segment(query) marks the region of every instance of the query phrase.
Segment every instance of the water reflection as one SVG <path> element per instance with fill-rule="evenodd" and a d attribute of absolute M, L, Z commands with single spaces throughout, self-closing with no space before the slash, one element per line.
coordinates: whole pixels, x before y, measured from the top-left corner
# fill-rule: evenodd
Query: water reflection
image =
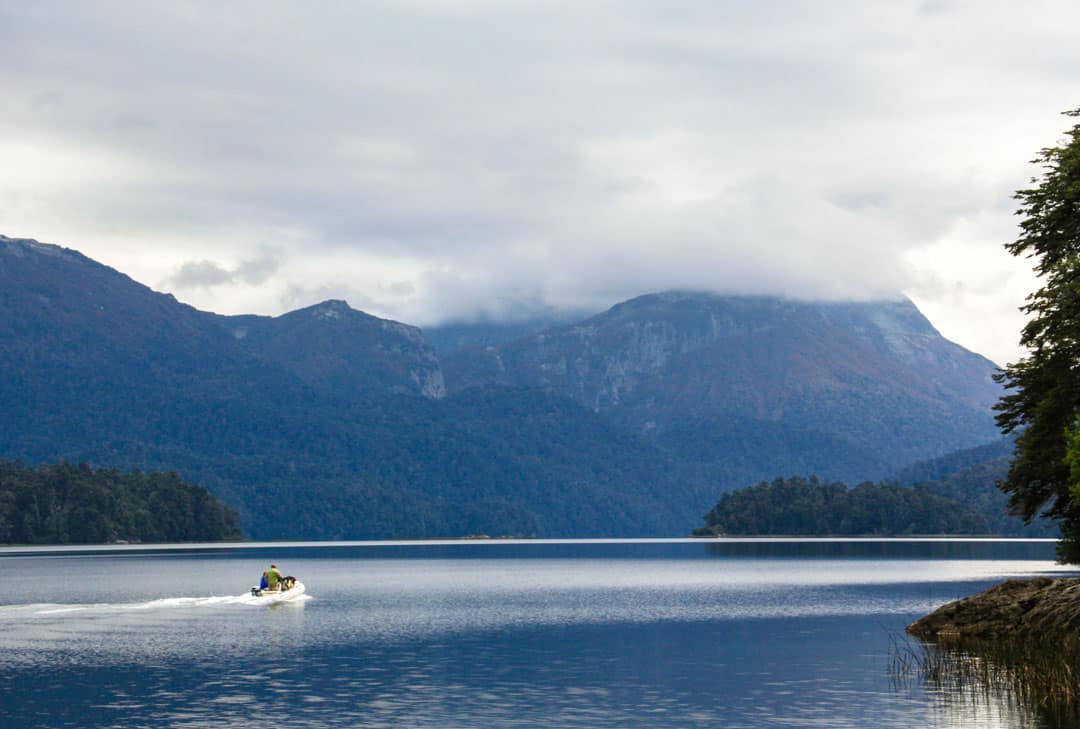
<path fill-rule="evenodd" d="M 710 555 L 721 558 L 742 557 L 758 558 L 841 559 L 875 559 L 884 560 L 909 559 L 932 560 L 1055 560 L 1056 541 L 1044 539 L 1019 540 L 971 539 L 956 540 L 936 539 L 828 539 L 808 540 L 782 539 L 712 539 L 703 541 Z"/>
<path fill-rule="evenodd" d="M 816 545 L 801 553 L 790 543 L 773 543 L 767 556 L 747 554 L 751 547 L 698 544 L 567 545 L 504 545 L 377 548 L 339 547 L 322 556 L 316 547 L 280 548 L 271 556 L 307 583 L 310 602 L 266 608 L 245 604 L 242 593 L 268 559 L 264 549 L 154 554 L 82 554 L 3 558 L 9 587 L 0 610 L 0 702 L 16 726 L 98 726 L 262 727 L 271 716 L 290 726 L 591 727 L 783 726 L 875 727 L 1034 727 L 1036 721 L 998 696 L 967 705 L 948 692 L 911 685 L 898 691 L 889 680 L 889 637 L 917 616 L 1008 575 L 1053 570 L 1053 547 L 1034 561 L 1024 547 L 996 558 L 984 551 L 942 550 L 938 557 L 920 558 L 904 546 L 895 554 Z"/>
<path fill-rule="evenodd" d="M 931 727 L 961 727 L 973 729 L 997 729 L 1003 727 L 1011 729 L 1058 729 L 1056 725 L 1048 724 L 1035 707 L 1025 705 L 1010 691 L 1004 689 L 991 691 L 980 690 L 960 693 L 956 692 L 933 691 L 929 693 Z"/>
<path fill-rule="evenodd" d="M 1075 669 L 1080 658 L 1080 642 L 1069 638 L 1052 640 L 1029 636 L 1010 638 L 1002 636 L 992 641 L 964 640 L 938 644 L 926 643 L 910 638 L 898 644 L 894 654 L 893 669 L 902 685 L 918 681 L 939 704 L 951 710 L 1009 713 L 1016 721 L 1051 729 L 1080 727 L 1080 686 Z"/>

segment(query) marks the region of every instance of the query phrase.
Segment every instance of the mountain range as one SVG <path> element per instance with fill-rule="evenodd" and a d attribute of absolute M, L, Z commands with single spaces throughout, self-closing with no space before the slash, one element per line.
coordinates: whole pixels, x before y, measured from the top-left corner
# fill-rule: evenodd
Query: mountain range
<path fill-rule="evenodd" d="M 222 316 L 189 307 L 71 249 L 0 235 L 0 457 L 36 462 L 64 459 L 111 467 L 172 470 L 205 486 L 240 513 L 245 532 L 256 538 L 354 538 L 451 536 L 476 533 L 558 536 L 666 536 L 686 534 L 723 492 L 778 475 L 812 474 L 851 482 L 884 478 L 910 464 L 999 439 L 989 409 L 999 395 L 992 362 L 942 338 L 909 300 L 833 304 L 676 291 L 645 295 L 573 321 L 557 316 L 506 325 L 456 323 L 426 330 L 355 311 L 342 301 L 327 301 L 279 316 Z"/>
<path fill-rule="evenodd" d="M 879 472 L 995 438 L 996 430 L 986 415 L 1000 392 L 992 377 L 994 363 L 944 339 L 908 300 L 861 303 L 803 302 L 685 292 L 668 292 L 638 297 L 578 323 L 550 329 L 497 346 L 465 350 L 447 357 L 443 367 L 451 392 L 475 386 L 508 385 L 541 388 L 557 392 L 694 460 L 726 460 L 731 450 L 765 450 L 771 463 L 807 472 L 832 471 L 851 479 L 868 470 Z"/>

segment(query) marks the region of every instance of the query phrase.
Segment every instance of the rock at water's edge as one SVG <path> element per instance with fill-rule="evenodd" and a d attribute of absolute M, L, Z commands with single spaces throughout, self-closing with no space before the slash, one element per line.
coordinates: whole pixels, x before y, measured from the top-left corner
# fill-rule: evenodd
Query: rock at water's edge
<path fill-rule="evenodd" d="M 949 639 L 953 640 L 1039 637 L 1045 639 L 1074 634 L 1080 629 L 1080 578 L 1036 578 L 1008 580 L 979 594 L 945 605 L 907 627 L 907 632 L 923 640 Z"/>

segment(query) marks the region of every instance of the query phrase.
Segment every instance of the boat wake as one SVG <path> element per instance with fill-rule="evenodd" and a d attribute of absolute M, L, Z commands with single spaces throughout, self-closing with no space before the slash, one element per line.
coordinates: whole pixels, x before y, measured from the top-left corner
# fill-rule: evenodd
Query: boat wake
<path fill-rule="evenodd" d="M 312 598 L 308 595 L 301 595 L 288 600 L 282 600 L 274 596 L 255 596 L 250 594 L 227 596 L 178 597 L 163 598 L 138 602 L 70 604 L 44 603 L 5 605 L 0 605 L 0 620 L 40 616 L 60 615 L 74 613 L 120 613 L 125 612 L 182 609 L 191 609 L 237 605 L 242 606 L 262 606 L 282 603 L 299 604 Z"/>

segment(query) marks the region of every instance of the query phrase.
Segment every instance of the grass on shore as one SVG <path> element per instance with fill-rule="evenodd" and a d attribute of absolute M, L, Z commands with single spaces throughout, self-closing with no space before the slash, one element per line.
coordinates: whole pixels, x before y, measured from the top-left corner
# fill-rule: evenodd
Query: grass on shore
<path fill-rule="evenodd" d="M 1015 701 L 1035 712 L 1052 727 L 1080 727 L 1080 636 L 1054 641 L 1047 639 L 1005 639 L 994 641 L 976 641 L 925 643 L 905 637 L 893 638 L 890 653 L 890 671 L 895 679 L 902 681 L 916 678 L 939 695 L 979 700 Z"/>

